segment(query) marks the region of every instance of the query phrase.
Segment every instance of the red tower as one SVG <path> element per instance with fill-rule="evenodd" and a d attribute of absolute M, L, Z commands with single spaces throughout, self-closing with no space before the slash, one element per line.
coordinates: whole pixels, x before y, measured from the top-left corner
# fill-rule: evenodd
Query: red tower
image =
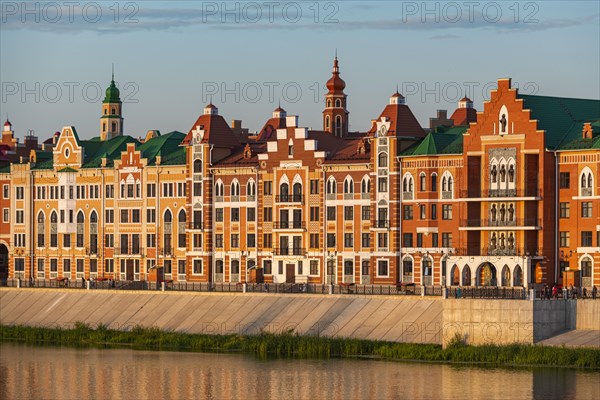
<path fill-rule="evenodd" d="M 344 81 L 339 75 L 339 69 L 337 55 L 334 60 L 332 76 L 327 82 L 328 92 L 325 97 L 325 109 L 323 112 L 323 130 L 327 132 L 332 133 L 336 136 L 341 137 L 347 136 L 348 130 L 348 114 L 346 101 L 346 94 L 344 94 L 344 89 L 346 85 Z"/>

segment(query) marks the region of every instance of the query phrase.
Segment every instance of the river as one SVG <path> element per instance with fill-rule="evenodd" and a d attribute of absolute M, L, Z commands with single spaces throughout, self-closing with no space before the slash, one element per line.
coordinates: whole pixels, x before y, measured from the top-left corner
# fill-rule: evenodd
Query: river
<path fill-rule="evenodd" d="M 530 368 L 508 369 L 367 360 L 300 360 L 278 359 L 260 360 L 250 355 L 144 351 L 125 349 L 68 348 L 31 346 L 15 343 L 1 343 L 0 348 L 0 399 L 271 399 L 387 399 L 396 398 L 419 399 L 600 399 L 600 373 L 562 368 Z"/>

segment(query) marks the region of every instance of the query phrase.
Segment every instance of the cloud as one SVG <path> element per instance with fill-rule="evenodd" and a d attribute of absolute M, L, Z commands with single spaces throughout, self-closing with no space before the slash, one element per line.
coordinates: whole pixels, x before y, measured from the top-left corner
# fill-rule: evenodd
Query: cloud
<path fill-rule="evenodd" d="M 2 2 L 0 17 L 2 30 L 26 30 L 67 34 L 89 31 L 105 34 L 144 31 L 180 30 L 196 27 L 207 29 L 240 30 L 296 30 L 311 29 L 348 31 L 354 30 L 425 31 L 429 33 L 435 31 L 441 32 L 430 38 L 435 39 L 450 39 L 458 37 L 454 34 L 440 33 L 449 30 L 496 30 L 507 32 L 540 31 L 569 28 L 586 24 L 598 24 L 599 14 L 588 15 L 581 17 L 538 20 L 534 23 L 527 23 L 522 20 L 515 22 L 511 16 L 505 15 L 496 22 L 489 18 L 485 19 L 481 15 L 470 19 L 465 15 L 453 22 L 449 15 L 445 19 L 435 15 L 405 15 L 401 13 L 399 18 L 348 19 L 348 15 L 356 12 L 340 13 L 339 3 L 331 2 L 336 7 L 316 13 L 310 7 L 314 3 L 290 2 L 293 6 L 285 7 L 286 2 L 279 3 L 279 8 L 267 9 L 259 5 L 268 3 L 233 3 L 199 2 L 196 8 L 185 7 L 164 9 L 140 7 L 137 3 L 126 3 L 136 5 L 132 8 L 121 10 L 117 16 L 108 3 L 79 3 L 98 5 L 98 9 L 84 6 L 70 10 L 64 4 L 60 10 L 46 9 L 38 3 L 29 3 L 28 10 L 38 10 L 31 13 L 23 13 L 24 3 Z M 356 4 L 350 9 L 367 11 L 377 7 L 372 4 Z M 232 4 L 230 9 L 221 8 L 223 4 Z M 253 7 L 248 4 L 254 4 L 260 7 Z M 387 14 L 394 15 L 394 10 Z"/>

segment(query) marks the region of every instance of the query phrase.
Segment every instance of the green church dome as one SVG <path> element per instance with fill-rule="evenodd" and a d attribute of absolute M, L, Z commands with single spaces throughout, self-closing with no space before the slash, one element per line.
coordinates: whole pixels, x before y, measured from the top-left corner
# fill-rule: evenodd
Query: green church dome
<path fill-rule="evenodd" d="M 113 78 L 110 85 L 106 90 L 106 95 L 103 101 L 103 103 L 121 103 L 119 90 L 116 86 L 114 80 L 114 76 Z"/>

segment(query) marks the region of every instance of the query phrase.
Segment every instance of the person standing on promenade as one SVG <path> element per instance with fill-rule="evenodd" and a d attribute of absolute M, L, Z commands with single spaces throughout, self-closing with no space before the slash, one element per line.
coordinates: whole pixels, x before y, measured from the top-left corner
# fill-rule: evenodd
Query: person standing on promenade
<path fill-rule="evenodd" d="M 597 287 L 594 285 L 592 289 L 592 299 L 595 300 L 597 295 Z"/>

